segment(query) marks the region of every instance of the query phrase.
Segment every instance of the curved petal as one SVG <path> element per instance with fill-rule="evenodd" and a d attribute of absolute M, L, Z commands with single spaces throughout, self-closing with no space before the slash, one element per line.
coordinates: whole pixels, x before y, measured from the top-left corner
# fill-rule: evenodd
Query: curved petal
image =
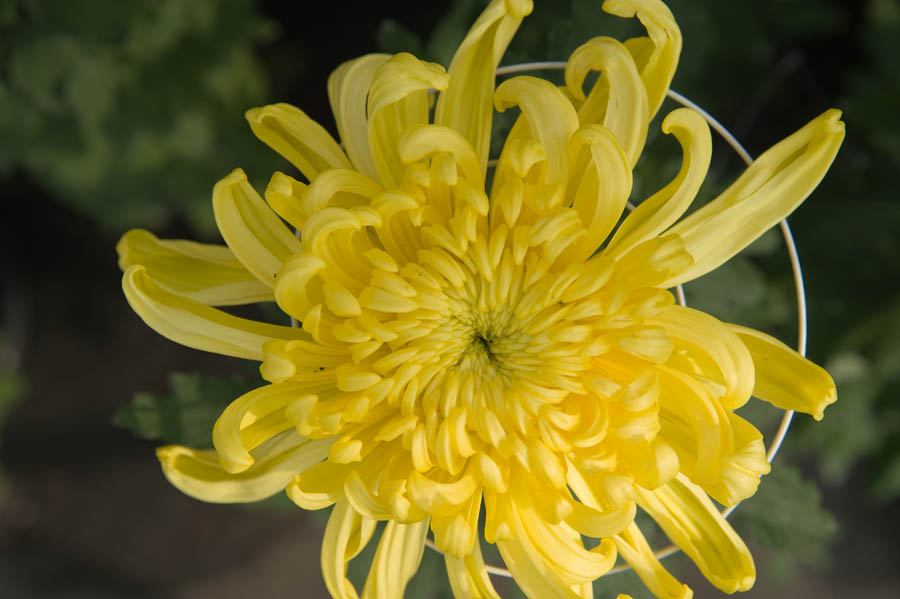
<path fill-rule="evenodd" d="M 793 410 L 810 414 L 817 420 L 822 420 L 825 407 L 837 401 L 836 388 L 832 377 L 823 369 L 776 339 L 762 332 L 736 325 L 730 324 L 729 328 L 737 334 L 749 351 L 756 369 L 756 375 L 753 395 L 782 409 Z"/>
<path fill-rule="evenodd" d="M 208 305 L 235 305 L 274 300 L 272 290 L 247 271 L 228 247 L 178 240 L 161 240 L 148 231 L 135 229 L 123 235 L 116 247 L 119 257 L 119 266 L 123 271 L 134 265 L 141 265 L 145 267 L 149 276 L 161 287 L 172 293 Z"/>
<path fill-rule="evenodd" d="M 284 424 L 282 430 L 293 427 L 294 423 L 283 414 L 283 409 L 295 400 L 309 393 L 310 386 L 304 383 L 287 382 L 260 387 L 250 391 L 231 402 L 217 419 L 213 429 L 213 444 L 219 455 L 222 466 L 227 471 L 233 473 L 241 472 L 252 466 L 254 462 L 246 434 L 248 428 L 279 412 Z"/>
<path fill-rule="evenodd" d="M 723 412 L 706 387 L 692 376 L 660 365 L 657 370 L 663 391 L 660 397 L 660 414 L 661 434 L 677 454 L 681 465 L 681 472 L 689 473 L 691 479 L 697 482 L 717 482 L 723 454 L 729 454 L 728 422 L 723 422 L 720 416 Z"/>
<path fill-rule="evenodd" d="M 354 470 L 347 477 L 344 483 L 344 496 L 357 512 L 369 519 L 376 520 L 389 520 L 393 518 L 389 503 L 370 489 L 368 484 L 362 478 L 358 470 Z"/>
<path fill-rule="evenodd" d="M 270 208 L 293 227 L 298 230 L 302 228 L 308 215 L 302 210 L 302 201 L 308 186 L 301 182 L 283 173 L 277 171 L 272 175 L 264 193 L 265 199 Z"/>
<path fill-rule="evenodd" d="M 457 131 L 448 127 L 436 125 L 417 125 L 410 128 L 399 141 L 399 151 L 402 162 L 407 163 L 415 162 L 433 154 L 443 152 L 450 152 L 455 159 L 456 164 L 469 182 L 483 187 L 484 176 L 483 167 L 479 167 L 478 158 L 468 140 Z"/>
<path fill-rule="evenodd" d="M 409 497 L 416 505 L 429 514 L 450 515 L 458 512 L 461 506 L 480 490 L 476 477 L 468 472 L 461 475 L 456 481 L 448 482 L 438 482 L 416 471 L 409 476 L 407 489 Z"/>
<path fill-rule="evenodd" d="M 332 72 L 328 80 L 328 96 L 343 146 L 355 169 L 373 179 L 377 180 L 378 176 L 369 146 L 368 133 L 367 98 L 376 70 L 391 58 L 389 54 L 369 54 L 342 64 Z"/>
<path fill-rule="evenodd" d="M 446 569 L 454 597 L 460 599 L 500 599 L 499 595 L 493 586 L 487 573 L 482 555 L 480 540 L 477 534 L 470 554 L 463 558 L 457 558 L 447 554 L 444 555 Z"/>
<path fill-rule="evenodd" d="M 686 108 L 679 108 L 668 114 L 662 123 L 662 131 L 667 134 L 673 134 L 682 146 L 683 156 L 682 166 L 678 174 L 669 184 L 641 203 L 626 218 L 615 234 L 606 251 L 615 256 L 621 255 L 642 242 L 660 233 L 677 221 L 687 209 L 695 197 L 707 174 L 711 158 L 712 142 L 708 124 L 697 112 Z"/>
<path fill-rule="evenodd" d="M 592 581 L 609 571 L 615 563 L 616 553 L 614 543 L 606 538 L 597 546 L 589 551 L 584 548 L 579 534 L 563 523 L 549 524 L 531 509 L 524 509 L 519 512 L 523 528 L 539 553 L 563 580 L 571 584 L 578 584 Z"/>
<path fill-rule="evenodd" d="M 563 256 L 570 258 L 572 262 L 583 262 L 592 256 L 613 229 L 619 220 L 632 189 L 632 176 L 628 160 L 612 132 L 600 125 L 588 125 L 575 132 L 569 145 L 569 181 L 567 187 L 567 202 L 578 212 L 587 234 L 576 241 L 573 248 L 564 252 Z"/>
<path fill-rule="evenodd" d="M 193 348 L 225 355 L 261 361 L 263 357 L 263 344 L 274 339 L 309 339 L 308 335 L 299 329 L 258 322 L 233 316 L 225 312 L 168 292 L 156 284 L 142 265 L 135 265 L 128 268 L 123 277 L 123 289 L 130 306 L 148 325 L 160 334 L 180 344 Z"/>
<path fill-rule="evenodd" d="M 616 262 L 615 269 L 611 284 L 623 289 L 633 289 L 641 287 L 669 287 L 664 282 L 682 273 L 694 263 L 693 258 L 686 248 L 680 236 L 667 234 L 661 237 L 650 238 L 631 249 Z M 604 251 L 602 256 L 607 257 Z"/>
<path fill-rule="evenodd" d="M 342 169 L 334 169 L 325 173 L 309 186 L 304 196 L 303 203 L 304 212 L 308 215 L 312 215 L 328 206 L 347 208 L 355 206 L 367 206 L 373 198 L 383 191 L 380 185 L 370 178 L 355 171 Z"/>
<path fill-rule="evenodd" d="M 371 266 L 358 258 L 374 247 L 365 226 L 372 223 L 370 219 L 379 220 L 377 213 L 368 209 L 361 211 L 337 207 L 328 207 L 317 211 L 308 219 L 302 232 L 302 246 L 307 253 L 320 259 L 327 265 L 320 275 L 323 280 L 331 280 L 339 283 L 355 295 L 359 294 L 371 278 Z M 277 298 L 280 280 L 276 286 Z"/>
<path fill-rule="evenodd" d="M 435 112 L 435 124 L 449 127 L 456 130 L 468 140 L 475 151 L 481 172 L 485 174 L 490 146 L 491 123 L 493 111 L 492 100 L 496 68 L 523 18 L 532 12 L 533 4 L 531 0 L 493 0 L 484 10 L 469 31 L 453 57 L 448 72 L 449 84 L 446 90 L 439 96 Z"/>
<path fill-rule="evenodd" d="M 351 168 L 350 162 L 338 144 L 323 127 L 311 119 L 297 107 L 282 103 L 247 110 L 246 117 L 253 132 L 257 137 L 294 165 L 309 181 L 313 181 L 323 171 L 332 168 Z"/>
<path fill-rule="evenodd" d="M 719 480 L 713 483 L 703 485 L 703 490 L 722 505 L 729 507 L 754 495 L 760 483 L 760 476 L 770 473 L 771 467 L 766 456 L 766 452 L 761 433 L 749 422 L 731 412 L 725 412 L 733 440 L 732 444 L 734 448 L 731 454 L 723 457 L 719 474 Z"/>
<path fill-rule="evenodd" d="M 357 599 L 358 593 L 346 576 L 348 562 L 365 547 L 375 531 L 376 521 L 364 518 L 350 506 L 345 499 L 336 503 L 329 517 L 322 543 L 321 554 L 321 565 L 325 584 L 332 597 L 339 599 Z"/>
<path fill-rule="evenodd" d="M 744 543 L 718 511 L 702 490 L 680 475 L 668 484 L 652 491 L 639 490 L 639 503 L 665 532 L 669 538 L 691 558 L 710 582 L 725 593 L 749 590 L 755 581 L 755 568 L 751 554 Z"/>
<path fill-rule="evenodd" d="M 736 334 L 725 324 L 704 312 L 680 306 L 672 306 L 661 315 L 647 320 L 648 324 L 656 324 L 665 328 L 668 336 L 675 343 L 675 352 L 684 351 L 687 358 L 701 375 L 725 386 L 724 394 L 718 397 L 724 408 L 733 410 L 743 406 L 750 397 L 753 390 L 755 369 L 751 355 L 746 346 Z"/>
<path fill-rule="evenodd" d="M 606 0 L 602 6 L 603 10 L 614 15 L 627 18 L 636 16 L 647 30 L 649 37 L 634 38 L 626 41 L 625 45 L 633 55 L 647 91 L 650 120 L 656 114 L 664 99 L 677 67 L 682 44 L 681 33 L 669 8 L 661 0 Z"/>
<path fill-rule="evenodd" d="M 632 58 L 627 49 L 619 41 L 606 37 L 598 37 L 587 42 L 573 52 L 566 65 L 565 76 L 567 89 L 577 101 L 583 102 L 577 111 L 581 125 L 599 123 L 612 132 L 628 159 L 629 166 L 633 168 L 639 158 L 647 136 L 649 121 L 647 92 Z M 594 69 L 602 73 L 586 99 L 582 87 L 587 74 Z"/>
<path fill-rule="evenodd" d="M 354 464 L 339 464 L 326 460 L 312 465 L 294 477 L 286 486 L 286 491 L 289 498 L 300 507 L 307 510 L 316 510 L 331 506 L 343 497 L 344 482 L 347 476 L 353 469 Z M 337 438 L 329 438 L 329 448 Z"/>
<path fill-rule="evenodd" d="M 691 599 L 693 594 L 690 588 L 676 579 L 666 570 L 655 556 L 637 525 L 633 522 L 628 528 L 614 538 L 619 553 L 631 567 L 657 599 Z"/>
<path fill-rule="evenodd" d="M 404 596 L 404 591 L 409 581 L 418 569 L 424 551 L 425 541 L 429 523 L 427 519 L 420 522 L 411 524 L 400 524 L 391 519 L 386 525 L 367 578 L 363 595 L 363 599 L 395 599 Z"/>
<path fill-rule="evenodd" d="M 580 502 L 573 502 L 573 511 L 565 520 L 567 524 L 580 533 L 595 538 L 605 538 L 614 536 L 626 528 L 634 519 L 636 512 L 636 505 L 632 502 L 627 503 L 618 509 L 607 511 L 601 511 Z"/>
<path fill-rule="evenodd" d="M 840 111 L 831 109 L 762 154 L 733 184 L 714 200 L 666 231 L 682 236 L 687 249 L 695 259 L 694 265 L 664 284 L 668 287 L 694 279 L 714 269 L 745 247 L 795 209 L 818 185 L 834 159 L 844 137 L 844 123 L 839 120 Z"/>
<path fill-rule="evenodd" d="M 270 287 L 274 286 L 276 274 L 285 260 L 301 250 L 300 242 L 264 202 L 249 183 L 242 169 L 237 169 L 216 184 L 213 191 L 213 204 L 215 219 L 223 238 L 245 268 Z"/>
<path fill-rule="evenodd" d="M 215 450 L 199 450 L 173 445 L 158 448 L 157 452 L 164 474 L 171 484 L 184 493 L 199 500 L 217 503 L 241 503 L 258 501 L 281 491 L 297 473 L 324 459 L 331 443 L 331 439 L 319 440 L 307 440 L 291 432 L 282 439 L 276 439 L 254 451 L 255 462 L 252 467 L 238 474 L 227 473 L 222 467 Z"/>
<path fill-rule="evenodd" d="M 473 544 L 478 540 L 478 523 L 482 500 L 481 493 L 472 495 L 461 507 L 457 513 L 447 517 L 432 516 L 431 523 L 436 548 L 446 556 L 450 556 L 462 559 L 469 555 L 472 550 Z"/>
<path fill-rule="evenodd" d="M 528 597 L 539 597 L 543 599 L 586 599 L 594 597 L 590 584 L 577 585 L 566 581 L 553 565 L 549 563 L 525 530 L 519 510 L 511 500 L 506 500 L 513 504 L 508 507 L 508 520 L 513 527 L 513 539 L 497 538 L 496 544 L 508 569 L 512 574 L 515 581 Z"/>
<path fill-rule="evenodd" d="M 368 97 L 368 141 L 376 172 L 385 188 L 396 187 L 402 178 L 403 168 L 398 151 L 398 141 L 410 126 L 428 123 L 428 89 L 446 90 L 448 79 L 443 67 L 435 63 L 426 63 L 407 53 L 399 53 L 379 67 L 375 73 Z"/>
<path fill-rule="evenodd" d="M 494 102 L 497 110 L 503 112 L 513 106 L 519 106 L 530 130 L 531 138 L 536 140 L 542 145 L 547 163 L 546 183 L 559 184 L 564 182 L 567 176 L 568 150 L 569 141 L 579 126 L 577 114 L 571 103 L 557 87 L 545 80 L 529 76 L 519 76 L 507 80 L 500 84 L 494 94 Z M 502 155 L 500 161 L 505 162 Z"/>

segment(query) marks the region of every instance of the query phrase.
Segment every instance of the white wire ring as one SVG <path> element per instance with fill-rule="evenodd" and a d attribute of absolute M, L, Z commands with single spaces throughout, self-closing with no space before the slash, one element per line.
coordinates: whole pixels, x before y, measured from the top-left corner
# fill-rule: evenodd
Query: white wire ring
<path fill-rule="evenodd" d="M 807 310 L 804 284 L 801 265 L 793 237 L 787 219 L 782 219 L 779 224 L 791 264 L 796 297 L 798 328 L 797 352 L 805 357 L 807 341 Z M 715 118 L 699 106 L 676 91 L 669 89 L 666 96 L 687 108 L 695 110 L 706 120 L 710 127 L 720 135 L 748 166 L 753 162 L 753 158 L 733 135 Z M 567 63 L 563 61 L 544 61 L 509 65 L 497 68 L 496 73 L 499 76 L 522 72 L 540 70 L 563 70 Z M 767 460 L 770 464 L 777 454 L 789 430 L 794 414 L 794 410 L 786 410 L 766 455 Z M 681 551 L 674 543 L 653 553 L 657 559 L 662 559 Z M 513 577 L 507 569 L 485 564 L 485 569 L 488 573 L 500 576 Z M 630 570 L 632 566 L 625 564 L 612 568 L 606 575 L 616 574 Z M 685 307 L 686 301 L 682 285 L 677 285 L 676 292 L 679 303 Z M 739 505 L 738 503 L 722 511 L 722 516 L 727 519 Z M 426 539 L 426 546 L 440 553 L 431 539 Z M 628 202 L 628 210 L 633 210 L 634 206 Z M 495 165 L 497 160 L 491 160 L 488 165 Z"/>

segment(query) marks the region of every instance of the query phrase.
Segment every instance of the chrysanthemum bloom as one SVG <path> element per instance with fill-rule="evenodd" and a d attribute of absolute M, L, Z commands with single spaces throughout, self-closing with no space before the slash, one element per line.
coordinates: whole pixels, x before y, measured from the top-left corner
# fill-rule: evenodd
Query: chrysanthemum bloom
<path fill-rule="evenodd" d="M 459 598 L 496 597 L 482 560 L 481 537 L 496 545 L 515 580 L 530 598 L 591 597 L 591 583 L 623 558 L 657 597 L 688 597 L 692 592 L 663 569 L 633 520 L 638 507 L 648 513 L 714 585 L 728 593 L 749 588 L 756 577 L 751 555 L 709 497 L 728 507 L 753 494 L 769 467 L 760 432 L 734 412 L 752 396 L 818 417 L 836 395 L 829 375 L 772 337 L 675 304 L 669 288 L 715 269 L 794 209 L 818 185 L 844 138 L 838 111 L 830 110 L 766 152 L 717 198 L 680 221 L 706 175 L 711 153 L 710 131 L 699 113 L 679 107 L 661 122 L 683 147 L 683 165 L 674 180 L 638 205 L 619 226 L 651 119 L 661 106 L 678 60 L 682 39 L 670 11 L 657 0 L 607 0 L 604 10 L 641 20 L 649 35 L 623 43 L 600 36 L 579 47 L 569 59 L 563 88 L 526 75 L 493 86 L 496 67 L 516 29 L 532 8 L 530 0 L 493 0 L 474 24 L 447 70 L 407 54 L 366 56 L 340 65 L 327 83 L 341 144 L 297 108 L 279 103 L 246 113 L 255 135 L 294 164 L 308 183 L 275 172 L 262 199 L 238 169 L 213 188 L 214 214 L 227 247 L 158 239 L 146 231 L 131 231 L 118 244 L 126 297 L 135 311 L 159 333 L 189 347 L 260 361 L 265 385 L 236 399 L 216 421 L 211 452 L 170 445 L 158 451 L 166 477 L 187 494 L 212 502 L 250 502 L 283 490 L 305 510 L 333 506 L 322 546 L 323 579 L 334 597 L 358 596 L 346 575 L 347 563 L 370 541 L 378 521 L 386 521 L 363 593 L 364 597 L 397 599 L 420 562 L 429 529 L 445 560 L 453 592 Z M 274 300 L 301 328 L 248 321 L 212 307 Z M 520 109 L 486 192 L 492 110 Z M 588 93 L 582 87 L 592 70 L 601 73 Z"/>

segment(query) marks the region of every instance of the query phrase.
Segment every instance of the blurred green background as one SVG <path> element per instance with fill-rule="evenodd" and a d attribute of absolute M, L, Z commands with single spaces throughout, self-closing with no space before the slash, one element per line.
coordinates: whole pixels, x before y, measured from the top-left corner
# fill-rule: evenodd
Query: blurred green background
<path fill-rule="evenodd" d="M 211 423 L 222 406 L 257 381 L 253 365 L 182 348 L 155 335 L 128 309 L 120 290 L 114 247 L 118 236 L 131 227 L 149 228 L 160 236 L 217 241 L 209 198 L 213 183 L 239 165 L 261 189 L 272 170 L 291 168 L 253 138 L 242 114 L 249 107 L 277 101 L 295 103 L 334 132 L 325 90 L 328 73 L 340 63 L 367 52 L 407 50 L 445 65 L 484 1 L 325 3 L 315 19 L 299 3 L 264 0 L 0 0 L 0 182 L 3 192 L 0 349 L 0 595 L 6 597 L 120 596 L 139 597 L 325 597 L 317 560 L 324 513 L 305 514 L 276 499 L 256 507 L 208 506 L 181 495 L 163 480 L 152 449 L 163 442 L 208 443 Z M 840 398 L 820 424 L 799 416 L 770 476 L 732 518 L 758 558 L 759 582 L 745 597 L 899 597 L 900 457 L 900 205 L 896 198 L 900 154 L 900 0 L 745 0 L 702 2 L 670 1 L 684 36 L 684 49 L 673 87 L 712 112 L 756 155 L 829 107 L 843 108 L 848 137 L 826 180 L 791 219 L 806 277 L 810 324 L 809 355 L 835 376 Z M 687 286 L 688 302 L 721 318 L 765 329 L 792 345 L 797 339 L 790 269 L 781 239 L 772 232 L 713 274 Z M 598 0 L 538 1 L 503 63 L 566 58 L 573 49 L 594 35 L 630 36 L 640 31 L 633 24 L 603 14 Z M 681 159 L 676 142 L 655 132 L 637 169 L 634 201 L 647 197 L 676 173 Z M 716 141 L 713 167 L 699 201 L 708 200 L 740 171 L 742 164 L 726 145 Z M 408 597 L 449 597 L 440 560 L 428 552 Z M 697 597 L 719 596 L 682 556 L 666 563 L 694 587 Z M 596 595 L 602 599 L 623 591 L 648 596 L 629 574 L 599 581 Z M 779 415 L 754 405 L 750 416 L 771 434 Z"/>

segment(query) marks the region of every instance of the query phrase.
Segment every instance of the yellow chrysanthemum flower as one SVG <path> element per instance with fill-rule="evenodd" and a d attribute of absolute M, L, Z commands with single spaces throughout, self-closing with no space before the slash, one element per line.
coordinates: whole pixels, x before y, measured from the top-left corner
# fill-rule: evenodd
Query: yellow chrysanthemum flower
<path fill-rule="evenodd" d="M 216 421 L 213 452 L 170 445 L 157 451 L 167 478 L 186 494 L 212 502 L 253 502 L 283 490 L 303 509 L 333 507 L 322 546 L 323 577 L 333 597 L 357 597 L 345 571 L 382 521 L 386 522 L 362 596 L 399 599 L 422 556 L 429 528 L 445 560 L 454 595 L 461 598 L 497 597 L 483 563 L 480 537 L 496 545 L 515 580 L 530 598 L 591 597 L 591 583 L 624 558 L 657 597 L 688 597 L 692 592 L 662 568 L 633 519 L 638 508 L 646 511 L 717 587 L 728 593 L 749 588 L 756 577 L 752 557 L 709 497 L 728 507 L 753 494 L 768 466 L 760 432 L 734 412 L 752 396 L 819 418 L 836 393 L 829 375 L 776 339 L 676 304 L 667 289 L 705 274 L 728 259 L 793 210 L 818 185 L 844 138 L 838 110 L 828 111 L 762 155 L 716 199 L 680 221 L 706 175 L 712 153 L 709 127 L 698 113 L 682 107 L 666 115 L 661 127 L 682 145 L 683 165 L 673 181 L 644 201 L 619 225 L 651 120 L 660 107 L 676 67 L 682 38 L 669 10 L 658 0 L 606 0 L 604 10 L 641 20 L 649 35 L 624 42 L 598 36 L 577 49 L 567 63 L 564 88 L 527 75 L 508 79 L 494 89 L 495 70 L 520 21 L 532 10 L 531 0 L 493 0 L 470 30 L 447 70 L 407 54 L 366 56 L 340 65 L 327 82 L 342 145 L 297 108 L 279 103 L 246 113 L 254 134 L 295 165 L 309 183 L 275 172 L 262 200 L 239 169 L 215 185 L 214 214 L 227 247 L 158 239 L 146 231 L 130 231 L 118 245 L 125 293 L 133 309 L 157 332 L 192 348 L 261 361 L 261 376 L 270 383 L 235 400 Z M 492 110 L 521 110 L 498 159 L 489 195 L 485 188 Z M 248 321 L 213 307 L 274 300 L 301 328 Z M 591 71 L 601 73 L 588 94 L 582 86 Z M 588 550 L 582 536 L 601 540 Z"/>

